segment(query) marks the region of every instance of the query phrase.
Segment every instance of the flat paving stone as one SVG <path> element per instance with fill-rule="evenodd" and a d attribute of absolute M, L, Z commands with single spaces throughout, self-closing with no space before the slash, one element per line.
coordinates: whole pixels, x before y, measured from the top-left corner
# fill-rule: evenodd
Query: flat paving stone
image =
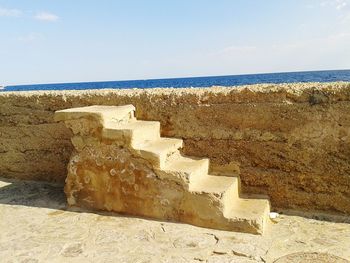
<path fill-rule="evenodd" d="M 332 262 L 333 263 L 346 263 L 350 262 L 346 260 L 326 253 L 294 253 L 296 254 L 291 254 L 283 257 L 275 261 L 275 263 L 328 263 Z"/>

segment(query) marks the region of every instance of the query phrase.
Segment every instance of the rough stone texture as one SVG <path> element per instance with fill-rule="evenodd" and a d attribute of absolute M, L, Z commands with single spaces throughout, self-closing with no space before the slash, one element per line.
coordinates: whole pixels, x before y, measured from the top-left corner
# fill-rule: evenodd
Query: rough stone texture
<path fill-rule="evenodd" d="M 164 144 L 164 138 L 160 138 L 159 122 L 139 121 L 134 118 L 134 108 L 131 104 L 124 107 L 113 106 L 93 106 L 76 108 L 55 112 L 55 119 L 63 122 L 73 131 L 72 143 L 75 148 L 68 164 L 68 172 L 65 182 L 65 191 L 69 205 L 98 210 L 104 210 L 164 220 L 187 223 L 199 226 L 217 229 L 258 234 L 262 234 L 266 225 L 269 221 L 270 208 L 268 199 L 239 198 L 239 181 L 235 175 L 229 177 L 208 174 L 209 164 L 208 160 L 192 159 L 182 155 L 172 147 L 165 147 L 166 157 L 163 163 L 153 156 L 159 154 L 160 143 Z M 149 149 L 146 145 L 153 145 Z"/>
<path fill-rule="evenodd" d="M 102 144 L 95 147 L 86 147 L 81 151 L 73 155 L 69 165 L 65 189 L 69 205 L 78 205 L 86 208 L 120 212 L 135 215 L 140 215 L 162 219 L 180 220 L 181 214 L 178 208 L 183 199 L 184 189 L 173 181 L 158 178 L 158 177 L 143 159 L 134 157 L 127 149 L 112 145 L 106 145 Z"/>
<path fill-rule="evenodd" d="M 344 223 L 334 223 L 294 216 L 280 215 L 263 236 L 201 228 L 189 225 L 149 220 L 105 213 L 96 214 L 78 210 L 67 209 L 62 185 L 42 182 L 24 181 L 0 179 L 0 261 L 6 263 L 15 262 L 126 262 L 183 263 L 187 262 L 228 263 L 271 263 L 290 254 L 301 253 L 327 254 L 350 260 L 350 224 Z"/>
<path fill-rule="evenodd" d="M 118 105 L 133 104 L 136 108 L 136 118 L 146 120 L 161 121 L 162 136 L 184 138 L 184 154 L 202 157 L 210 157 L 212 168 L 223 170 L 228 169 L 240 171 L 243 190 L 248 193 L 261 193 L 270 195 L 272 208 L 308 209 L 350 214 L 350 83 L 331 83 L 325 84 L 309 83 L 303 84 L 244 86 L 237 88 L 120 90 L 76 91 L 6 92 L 0 94 L 0 174 L 6 177 L 63 182 L 66 172 L 66 166 L 73 147 L 70 142 L 71 132 L 61 124 L 53 123 L 53 112 L 60 109 L 97 104 L 104 105 Z"/>

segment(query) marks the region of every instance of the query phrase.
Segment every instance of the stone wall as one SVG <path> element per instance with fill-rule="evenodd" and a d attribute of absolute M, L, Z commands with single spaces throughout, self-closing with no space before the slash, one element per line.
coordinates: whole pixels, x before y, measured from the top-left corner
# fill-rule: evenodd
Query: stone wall
<path fill-rule="evenodd" d="M 104 105 L 118 105 L 133 104 L 136 108 L 137 119 L 161 121 L 161 136 L 184 138 L 183 152 L 188 155 L 210 158 L 213 170 L 236 170 L 240 172 L 244 192 L 269 194 L 273 208 L 281 208 L 330 211 L 350 214 L 350 83 L 334 83 L 322 84 L 310 83 L 305 84 L 243 86 L 238 88 L 178 89 L 150 89 L 67 91 L 0 92 L 0 176 L 14 178 L 63 182 L 66 175 L 67 163 L 73 148 L 70 142 L 71 132 L 62 124 L 53 122 L 54 111 L 67 108 L 97 104 Z"/>

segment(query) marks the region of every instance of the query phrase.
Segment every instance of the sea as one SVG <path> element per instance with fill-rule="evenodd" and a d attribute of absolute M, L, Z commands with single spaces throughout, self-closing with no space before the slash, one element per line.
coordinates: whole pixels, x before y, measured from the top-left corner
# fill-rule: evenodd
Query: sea
<path fill-rule="evenodd" d="M 329 70 L 325 71 L 316 71 L 294 72 L 276 73 L 254 74 L 218 76 L 178 78 L 158 79 L 132 80 L 114 81 L 84 82 L 68 83 L 46 84 L 21 85 L 7 86 L 0 91 L 18 91 L 41 90 L 75 90 L 98 89 L 111 89 L 150 88 L 171 88 L 194 87 L 230 86 L 235 86 L 266 83 L 285 83 L 308 82 L 323 82 L 346 81 L 350 81 L 350 70 Z"/>

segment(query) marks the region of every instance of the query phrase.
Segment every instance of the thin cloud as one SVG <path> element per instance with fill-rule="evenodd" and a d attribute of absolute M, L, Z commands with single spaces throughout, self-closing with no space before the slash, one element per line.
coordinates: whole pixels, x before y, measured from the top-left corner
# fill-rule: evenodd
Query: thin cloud
<path fill-rule="evenodd" d="M 350 7 L 350 0 L 328 0 L 320 3 L 320 6 L 323 7 L 332 7 L 338 10 L 342 10 L 346 9 Z"/>
<path fill-rule="evenodd" d="M 41 40 L 45 38 L 44 37 L 42 34 L 36 33 L 31 33 L 27 35 L 25 35 L 18 37 L 18 41 L 22 42 L 23 43 L 33 43 Z"/>
<path fill-rule="evenodd" d="M 337 10 L 341 10 L 346 8 L 349 7 L 349 1 L 345 0 L 338 0 L 336 4 L 336 8 Z"/>
<path fill-rule="evenodd" d="M 21 16 L 23 12 L 21 10 L 17 9 L 9 9 L 0 7 L 0 17 L 17 17 Z"/>
<path fill-rule="evenodd" d="M 46 12 L 41 12 L 37 13 L 34 17 L 36 19 L 41 21 L 54 22 L 58 20 L 59 18 L 58 16 L 52 13 Z"/>

